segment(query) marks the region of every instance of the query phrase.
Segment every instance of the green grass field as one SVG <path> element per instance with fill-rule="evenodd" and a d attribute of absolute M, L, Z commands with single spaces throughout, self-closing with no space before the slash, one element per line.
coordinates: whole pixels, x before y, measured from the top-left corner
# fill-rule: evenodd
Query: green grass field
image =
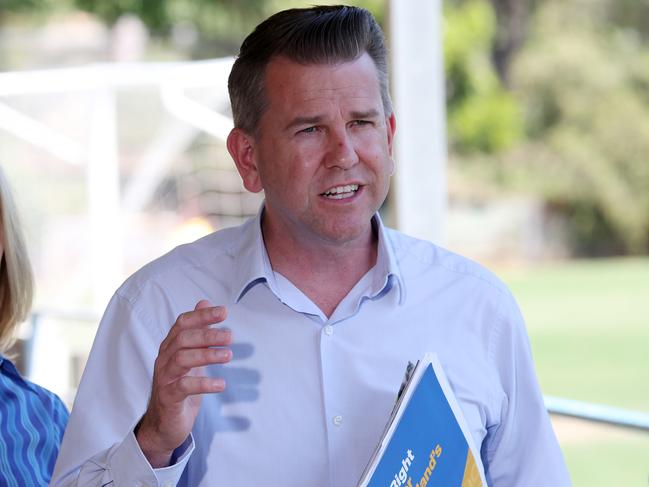
<path fill-rule="evenodd" d="M 649 413 L 649 258 L 629 258 L 574 261 L 533 268 L 503 270 L 499 273 L 511 287 L 525 315 L 539 377 L 544 394 L 611 405 Z M 557 429 L 574 484 L 579 487 L 649 486 L 649 433 L 599 427 L 577 421 L 577 427 L 568 432 Z"/>

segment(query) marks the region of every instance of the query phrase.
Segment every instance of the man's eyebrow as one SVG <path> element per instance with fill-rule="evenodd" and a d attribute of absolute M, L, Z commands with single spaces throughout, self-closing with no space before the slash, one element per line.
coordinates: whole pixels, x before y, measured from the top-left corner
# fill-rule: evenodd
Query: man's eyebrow
<path fill-rule="evenodd" d="M 375 118 L 379 116 L 379 111 L 373 108 L 365 111 L 355 111 L 351 112 L 351 118 L 356 119 L 371 119 Z"/>

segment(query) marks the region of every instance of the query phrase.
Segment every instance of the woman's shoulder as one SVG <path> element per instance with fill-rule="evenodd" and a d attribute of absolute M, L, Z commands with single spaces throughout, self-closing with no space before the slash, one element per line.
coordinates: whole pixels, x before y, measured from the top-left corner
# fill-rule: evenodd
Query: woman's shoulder
<path fill-rule="evenodd" d="M 22 377 L 13 363 L 0 355 L 0 395 L 3 399 L 0 403 L 0 436 L 3 440 L 0 445 L 0 458 L 3 450 L 11 453 L 10 457 L 5 457 L 5 461 L 0 460 L 0 479 L 8 479 L 8 484 L 0 482 L 1 485 L 47 485 L 50 479 L 68 418 L 68 411 L 62 400 L 53 392 Z"/>
<path fill-rule="evenodd" d="M 41 412 L 45 411 L 53 415 L 53 419 L 65 424 L 69 414 L 66 406 L 59 396 L 53 392 L 27 379 L 21 375 L 12 361 L 5 357 L 0 356 L 0 365 L 1 375 L 0 386 L 4 398 L 13 397 L 16 403 Z M 9 401 L 3 401 L 7 407 L 9 405 Z"/>

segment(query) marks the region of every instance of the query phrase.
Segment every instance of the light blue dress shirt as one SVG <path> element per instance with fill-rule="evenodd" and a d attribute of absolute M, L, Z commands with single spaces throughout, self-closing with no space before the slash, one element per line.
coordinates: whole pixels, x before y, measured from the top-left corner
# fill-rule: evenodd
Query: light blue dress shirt
<path fill-rule="evenodd" d="M 178 248 L 141 269 L 116 292 L 102 320 L 79 389 L 54 474 L 53 485 L 114 486 L 159 485 L 248 487 L 258 485 L 272 486 L 349 487 L 355 486 L 387 422 L 408 361 L 415 361 L 427 352 L 436 352 L 462 410 L 492 486 L 569 486 L 568 473 L 542 401 L 522 317 L 511 294 L 497 278 L 476 264 L 425 241 L 416 240 L 384 227 L 377 215 L 374 221 L 378 234 L 377 263 L 346 296 L 329 319 L 290 281 L 272 270 L 263 244 L 259 215 L 239 227 L 223 230 Z M 192 309 L 201 298 L 227 306 L 229 316 L 223 325 L 234 330 L 233 362 L 209 368 L 209 373 L 227 379 L 226 392 L 205 396 L 191 436 L 176 452 L 175 465 L 153 471 L 139 449 L 132 430 L 147 407 L 154 361 L 160 344 L 178 315 Z"/>

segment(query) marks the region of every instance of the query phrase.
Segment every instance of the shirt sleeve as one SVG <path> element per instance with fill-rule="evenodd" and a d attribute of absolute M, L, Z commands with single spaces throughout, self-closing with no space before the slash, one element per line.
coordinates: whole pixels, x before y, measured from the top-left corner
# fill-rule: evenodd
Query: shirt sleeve
<path fill-rule="evenodd" d="M 566 466 L 545 406 L 534 368 L 530 346 L 523 319 L 513 297 L 509 296 L 505 310 L 494 329 L 490 346 L 490 358 L 494 364 L 502 392 L 495 397 L 500 416 L 494 424 L 489 426 L 487 434 L 481 453 L 489 485 L 495 487 L 517 486 L 536 487 L 546 486 L 565 487 L 571 484 Z"/>
<path fill-rule="evenodd" d="M 137 313 L 129 300 L 116 294 L 110 302 L 99 327 L 77 394 L 63 439 L 50 486 L 102 486 L 107 485 L 158 486 L 176 485 L 194 448 L 192 436 L 173 454 L 176 461 L 173 466 L 155 470 L 149 465 L 134 436 L 133 429 L 145 411 L 150 393 L 154 362 L 165 331 L 154 323 L 163 320 L 167 326 L 168 316 L 145 316 Z"/>
<path fill-rule="evenodd" d="M 141 450 L 133 433 L 131 431 L 122 442 L 94 456 L 83 464 L 77 476 L 58 485 L 73 486 L 93 486 L 102 487 L 106 485 L 148 487 L 167 487 L 176 486 L 178 482 L 194 448 L 194 444 L 192 435 L 175 451 L 179 457 L 173 465 L 165 468 L 153 469 L 148 462 Z"/>

